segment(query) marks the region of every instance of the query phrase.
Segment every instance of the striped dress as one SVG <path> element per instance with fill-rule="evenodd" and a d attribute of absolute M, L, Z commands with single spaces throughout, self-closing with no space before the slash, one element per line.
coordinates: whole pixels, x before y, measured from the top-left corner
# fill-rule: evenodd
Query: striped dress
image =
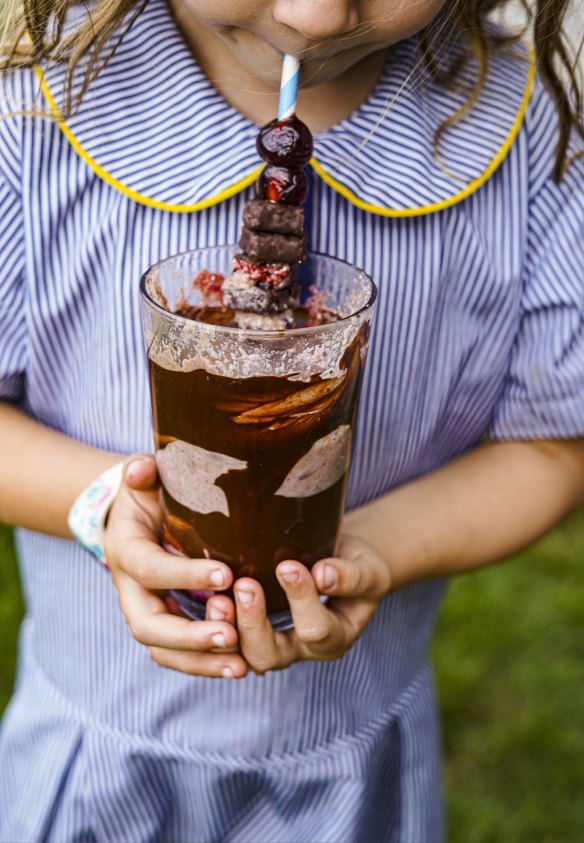
<path fill-rule="evenodd" d="M 439 842 L 443 837 L 439 733 L 428 647 L 446 583 L 434 580 L 405 588 L 387 597 L 358 643 L 339 661 L 299 663 L 284 671 L 232 681 L 192 677 L 161 669 L 132 637 L 121 615 L 112 581 L 85 551 L 70 542 L 19 529 L 17 540 L 27 611 L 21 633 L 17 687 L 0 729 L 0 841 L 208 843 Z M 525 60 L 497 57 L 478 106 L 442 138 L 440 164 L 432 152 L 435 127 L 462 102 L 460 93 L 440 89 L 423 70 L 415 39 L 397 45 L 374 91 L 354 114 L 317 138 L 307 213 L 311 247 L 355 263 L 370 272 L 381 290 L 363 392 L 348 507 L 358 506 L 467 452 L 487 433 L 495 440 L 574 437 L 584 434 L 584 163 L 577 163 L 559 186 L 550 179 L 556 129 L 554 108 Z M 19 405 L 32 417 L 83 442 L 124 454 L 153 447 L 148 384 L 139 313 L 138 282 L 143 270 L 160 258 L 187 248 L 235 241 L 257 162 L 254 126 L 224 102 L 197 67 L 162 0 L 151 0 L 66 126 L 16 114 L 0 122 L 0 396 Z M 41 76 L 26 70 L 7 83 L 0 107 L 6 113 L 37 94 Z M 47 68 L 40 101 L 47 107 L 61 100 L 62 69 Z"/>

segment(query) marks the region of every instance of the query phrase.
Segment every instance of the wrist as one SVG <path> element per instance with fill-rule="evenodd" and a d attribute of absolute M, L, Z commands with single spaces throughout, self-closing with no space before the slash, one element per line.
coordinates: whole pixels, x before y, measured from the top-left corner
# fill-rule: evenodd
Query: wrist
<path fill-rule="evenodd" d="M 390 590 L 394 591 L 413 583 L 431 577 L 435 561 L 431 557 L 429 548 L 425 547 L 420 534 L 406 531 L 403 526 L 404 522 L 393 511 L 391 498 L 394 493 L 390 493 L 353 510 L 346 515 L 343 524 L 343 531 L 365 542 L 383 559 L 389 570 L 391 583 Z"/>
<path fill-rule="evenodd" d="M 78 496 L 69 512 L 67 521 L 69 529 L 76 541 L 96 558 L 100 562 L 107 568 L 105 552 L 105 526 L 110 509 L 122 485 L 125 461 L 120 461 L 103 472 L 90 483 Z"/>

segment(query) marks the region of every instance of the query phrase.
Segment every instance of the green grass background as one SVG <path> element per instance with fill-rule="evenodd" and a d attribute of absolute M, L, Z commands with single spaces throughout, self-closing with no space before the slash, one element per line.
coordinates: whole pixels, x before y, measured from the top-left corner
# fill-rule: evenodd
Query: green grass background
<path fill-rule="evenodd" d="M 453 581 L 438 627 L 434 652 L 443 716 L 448 810 L 451 843 L 577 843 L 584 838 L 584 575 L 584 513 L 577 514 L 529 550 L 506 564 Z M 23 611 L 10 532 L 0 527 L 0 695 L 0 712 L 8 701 L 13 680 L 18 625 Z"/>

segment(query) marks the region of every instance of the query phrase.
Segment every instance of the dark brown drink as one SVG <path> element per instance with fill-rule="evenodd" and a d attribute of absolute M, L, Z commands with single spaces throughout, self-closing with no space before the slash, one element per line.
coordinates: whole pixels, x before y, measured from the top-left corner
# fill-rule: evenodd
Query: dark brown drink
<path fill-rule="evenodd" d="M 337 529 L 343 511 L 350 456 L 351 436 L 356 413 L 361 364 L 359 343 L 355 340 L 342 359 L 340 376 L 306 383 L 275 377 L 254 377 L 237 380 L 208 373 L 200 369 L 188 373 L 168 370 L 150 361 L 156 442 L 166 510 L 165 543 L 189 557 L 209 557 L 229 563 L 236 577 L 252 576 L 262 584 L 270 612 L 285 611 L 288 603 L 273 571 L 278 563 L 286 559 L 298 559 L 309 567 L 319 559 L 334 554 Z M 178 464 L 192 458 L 188 477 L 178 469 Z M 191 507 L 200 506 L 213 511 L 199 512 Z"/>

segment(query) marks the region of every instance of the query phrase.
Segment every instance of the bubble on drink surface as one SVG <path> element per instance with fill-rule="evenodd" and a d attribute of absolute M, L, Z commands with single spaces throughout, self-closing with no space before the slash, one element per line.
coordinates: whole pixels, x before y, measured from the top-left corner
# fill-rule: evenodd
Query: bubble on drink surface
<path fill-rule="evenodd" d="M 170 495 L 179 503 L 191 510 L 200 514 L 208 514 L 212 512 L 220 512 L 229 518 L 229 507 L 225 492 L 214 483 L 219 477 L 231 471 L 239 471 L 247 469 L 247 462 L 216 452 L 208 451 L 198 446 L 179 440 L 175 440 L 156 452 L 156 461 L 162 484 Z"/>
<path fill-rule="evenodd" d="M 307 453 L 295 464 L 277 491 L 275 495 L 291 498 L 306 498 L 324 491 L 336 483 L 348 469 L 350 461 L 351 439 L 351 425 L 342 425 L 315 442 Z"/>

